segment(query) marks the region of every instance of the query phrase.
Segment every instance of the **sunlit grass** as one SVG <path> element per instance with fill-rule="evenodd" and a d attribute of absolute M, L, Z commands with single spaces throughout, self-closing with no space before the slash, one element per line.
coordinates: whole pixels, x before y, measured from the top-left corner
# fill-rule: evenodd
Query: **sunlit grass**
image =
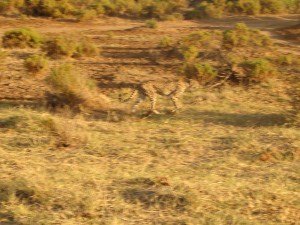
<path fill-rule="evenodd" d="M 0 172 L 0 221 L 18 224 L 212 224 L 292 224 L 298 221 L 299 212 L 296 206 L 298 183 L 298 163 L 300 134 L 298 130 L 285 124 L 285 107 L 288 101 L 278 101 L 278 96 L 269 94 L 263 90 L 256 89 L 256 96 L 238 87 L 217 92 L 198 91 L 192 94 L 187 92 L 184 100 L 185 109 L 177 115 L 170 115 L 163 109 L 166 114 L 142 119 L 138 116 L 128 116 L 117 122 L 111 122 L 78 115 L 51 114 L 42 110 L 35 110 L 27 108 L 13 108 L 6 105 L 0 108 Z M 165 100 L 161 100 L 159 107 L 171 107 Z M 271 103 L 265 104 L 266 98 Z"/>

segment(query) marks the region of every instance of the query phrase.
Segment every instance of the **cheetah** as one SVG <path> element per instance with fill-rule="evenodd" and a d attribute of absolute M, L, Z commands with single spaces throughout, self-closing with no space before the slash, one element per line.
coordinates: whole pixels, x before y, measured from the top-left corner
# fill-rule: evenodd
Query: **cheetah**
<path fill-rule="evenodd" d="M 181 109 L 182 105 L 180 99 L 188 87 L 190 87 L 190 80 L 186 79 L 181 79 L 176 81 L 170 82 L 148 81 L 137 84 L 133 87 L 133 90 L 129 98 L 122 100 L 121 96 L 119 96 L 120 102 L 126 102 L 137 97 L 135 102 L 132 107 L 131 111 L 132 113 L 136 112 L 138 106 L 145 100 L 149 97 L 150 103 L 150 109 L 149 114 L 161 114 L 156 108 L 157 98 L 160 94 L 160 96 L 166 96 L 173 101 L 174 108 L 173 113 L 174 113 Z"/>

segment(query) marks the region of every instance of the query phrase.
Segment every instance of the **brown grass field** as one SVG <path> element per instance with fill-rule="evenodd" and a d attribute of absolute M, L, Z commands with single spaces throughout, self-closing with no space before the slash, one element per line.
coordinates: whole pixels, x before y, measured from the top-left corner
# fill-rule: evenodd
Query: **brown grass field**
<path fill-rule="evenodd" d="M 45 79 L 49 71 L 36 75 L 26 72 L 23 63 L 28 56 L 42 50 L 27 49 L 5 49 L 6 58 L 0 65 L 0 225 L 181 225 L 298 225 L 300 220 L 299 196 L 300 184 L 299 168 L 300 144 L 300 132 L 298 127 L 290 123 L 289 114 L 292 108 L 293 97 L 291 93 L 295 87 L 300 86 L 299 79 L 291 80 L 300 76 L 299 67 L 282 69 L 281 75 L 262 84 L 247 87 L 226 84 L 218 89 L 197 88 L 184 94 L 183 111 L 173 116 L 167 112 L 172 106 L 166 99 L 160 98 L 158 104 L 163 114 L 141 118 L 140 114 L 149 102 L 141 106 L 141 112 L 133 115 L 112 110 L 105 114 L 101 112 L 74 113 L 67 109 L 57 113 L 50 112 L 41 105 L 41 101 L 48 88 Z M 109 96 L 112 104 L 127 112 L 131 103 L 119 103 L 117 95 L 128 90 L 120 90 L 116 84 L 124 82 L 171 79 L 178 69 L 179 60 L 167 57 L 163 49 L 157 47 L 164 36 L 176 40 L 196 30 L 223 30 L 233 27 L 236 22 L 244 22 L 250 27 L 259 29 L 272 38 L 279 52 L 283 54 L 292 53 L 299 58 L 300 54 L 299 39 L 299 15 L 269 16 L 256 17 L 236 16 L 223 19 L 208 19 L 200 21 L 160 21 L 156 29 L 147 28 L 144 21 L 115 18 L 105 18 L 89 22 L 79 22 L 32 18 L 0 17 L 0 37 L 8 30 L 23 27 L 33 28 L 45 36 L 55 36 L 59 34 L 67 34 L 75 37 L 80 35 L 90 38 L 101 50 L 100 54 L 91 58 L 49 60 L 49 69 L 68 61 L 77 66 L 80 72 L 96 80 L 101 93 Z"/>

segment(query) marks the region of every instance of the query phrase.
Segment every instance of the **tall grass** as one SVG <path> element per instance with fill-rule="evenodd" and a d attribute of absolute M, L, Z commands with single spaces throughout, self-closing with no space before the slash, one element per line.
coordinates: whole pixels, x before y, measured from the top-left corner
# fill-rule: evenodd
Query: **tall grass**
<path fill-rule="evenodd" d="M 107 109 L 108 105 L 108 98 L 101 94 L 96 92 L 97 90 L 95 82 L 80 73 L 70 64 L 63 64 L 58 67 L 52 69 L 50 74 L 47 80 L 51 86 L 54 92 L 57 96 L 59 101 L 62 101 L 61 104 L 66 105 L 79 110 L 90 109 Z"/>
<path fill-rule="evenodd" d="M 37 32 L 34 30 L 27 28 L 21 28 L 19 29 L 11 30 L 6 32 L 2 38 L 2 41 L 3 47 L 8 48 L 22 48 L 29 47 L 34 48 L 38 47 L 42 44 L 43 40 L 42 36 Z"/>

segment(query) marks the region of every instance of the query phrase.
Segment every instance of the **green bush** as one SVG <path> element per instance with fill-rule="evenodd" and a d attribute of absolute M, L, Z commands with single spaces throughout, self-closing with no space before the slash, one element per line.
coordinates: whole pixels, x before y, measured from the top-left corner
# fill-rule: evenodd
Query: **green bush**
<path fill-rule="evenodd" d="M 79 12 L 77 18 L 81 21 L 87 21 L 97 18 L 98 14 L 96 10 L 92 9 L 87 9 L 89 10 L 84 10 L 80 11 L 80 14 Z"/>
<path fill-rule="evenodd" d="M 202 17 L 221 18 L 225 14 L 226 4 L 226 0 L 213 0 L 212 2 L 202 1 L 197 7 L 198 12 L 199 12 L 198 16 L 201 18 Z"/>
<path fill-rule="evenodd" d="M 259 0 L 239 0 L 236 4 L 237 11 L 240 12 L 250 15 L 256 15 L 260 13 L 261 9 L 261 5 Z"/>
<path fill-rule="evenodd" d="M 34 73 L 38 73 L 42 72 L 46 69 L 48 68 L 48 61 L 44 56 L 40 55 L 32 55 L 25 60 L 24 64 L 28 71 Z"/>
<path fill-rule="evenodd" d="M 268 60 L 262 58 L 258 58 L 256 59 L 248 60 L 241 63 L 240 66 L 244 69 L 244 73 L 240 75 L 239 80 L 243 82 L 248 83 L 258 83 L 263 82 L 267 80 L 271 77 L 273 77 L 277 74 L 277 70 L 276 69 Z"/>
<path fill-rule="evenodd" d="M 186 63 L 185 65 L 184 63 L 183 70 L 182 68 L 184 74 L 187 78 L 195 80 L 199 83 L 204 85 L 212 82 L 216 80 L 217 78 L 218 73 L 217 71 L 211 64 L 207 63 Z"/>
<path fill-rule="evenodd" d="M 173 40 L 169 37 L 163 37 L 160 41 L 158 46 L 162 48 L 168 48 L 173 46 L 174 44 Z"/>
<path fill-rule="evenodd" d="M 78 42 L 75 53 L 74 52 L 73 57 L 78 57 L 76 58 L 85 57 L 83 56 L 91 57 L 99 55 L 99 48 L 88 39 L 83 39 L 79 42 Z"/>
<path fill-rule="evenodd" d="M 96 85 L 94 81 L 79 73 L 78 70 L 69 64 L 63 64 L 60 66 L 52 69 L 50 74 L 47 80 L 48 84 L 52 87 L 53 91 L 59 100 L 62 101 L 61 104 L 69 106 L 69 107 L 81 110 L 85 108 L 93 109 L 105 107 L 107 103 L 107 99 L 100 94 L 96 92 Z"/>
<path fill-rule="evenodd" d="M 237 23 L 234 29 L 224 31 L 223 34 L 223 46 L 226 48 L 239 47 L 255 45 L 258 46 L 268 46 L 272 45 L 271 39 L 267 36 L 261 33 L 260 31 L 248 28 L 244 23 Z"/>
<path fill-rule="evenodd" d="M 219 48 L 220 36 L 219 32 L 211 31 L 198 31 L 190 34 L 185 37 L 184 37 L 175 44 L 173 44 L 174 47 L 173 52 L 178 56 L 181 58 L 185 59 L 187 61 L 192 61 L 196 59 L 200 53 L 206 51 L 210 51 L 216 47 Z"/>
<path fill-rule="evenodd" d="M 184 8 L 188 6 L 188 0 L 138 0 L 140 1 L 132 0 L 88 0 L 90 1 L 77 0 L 5 0 L 0 2 L 0 12 L 6 12 L 9 8 L 29 15 L 59 18 L 70 17 L 76 17 L 82 20 L 88 20 L 93 19 L 97 16 L 103 14 L 117 16 L 143 17 L 152 18 L 165 18 L 172 14 L 177 17 L 175 13 L 180 13 Z"/>
<path fill-rule="evenodd" d="M 190 45 L 192 46 L 184 46 L 180 49 L 180 53 L 181 53 L 183 57 L 186 62 L 190 62 L 195 60 L 199 54 L 199 50 L 196 46 Z"/>
<path fill-rule="evenodd" d="M 242 23 L 237 23 L 239 24 L 236 24 L 235 28 L 231 30 L 228 30 L 224 31 L 223 36 L 223 44 L 226 46 L 244 46 L 249 43 L 250 37 L 250 32 L 249 28 L 246 25 Z"/>
<path fill-rule="evenodd" d="M 31 29 L 25 28 L 19 28 L 21 29 L 17 29 L 5 32 L 4 37 L 3 35 L 2 41 L 3 47 L 8 48 L 22 48 L 29 47 L 34 48 L 38 47 L 42 44 L 43 40 L 42 36 L 37 32 Z"/>
<path fill-rule="evenodd" d="M 52 58 L 73 57 L 78 58 L 86 56 L 89 57 L 95 56 L 99 54 L 99 49 L 93 44 L 91 40 L 87 39 L 82 39 L 78 41 L 74 39 L 64 36 L 59 36 L 49 40 L 44 44 L 43 49 L 47 54 L 49 56 Z"/>
<path fill-rule="evenodd" d="M 299 13 L 300 9 L 300 0 L 205 0 L 201 1 L 192 1 L 193 9 L 187 13 L 187 18 L 200 18 L 205 17 L 220 18 L 225 15 L 232 14 L 242 14 L 255 15 L 263 13 L 268 14 L 273 14 L 286 12 L 295 13 Z"/>
<path fill-rule="evenodd" d="M 283 0 L 260 0 L 261 8 L 262 13 L 281 13 L 285 12 L 286 8 L 286 6 Z"/>
<path fill-rule="evenodd" d="M 151 20 L 147 20 L 145 23 L 145 24 L 147 28 L 151 28 L 154 29 L 158 27 L 157 22 L 155 19 L 149 19 Z"/>
<path fill-rule="evenodd" d="M 300 13 L 300 1 L 298 0 L 283 0 L 285 4 L 286 10 L 287 11 L 291 13 Z"/>
<path fill-rule="evenodd" d="M 49 56 L 53 58 L 70 57 L 76 52 L 77 44 L 73 39 L 68 38 L 64 36 L 59 36 L 45 42 L 43 49 L 47 54 Z"/>
<path fill-rule="evenodd" d="M 58 92 L 71 97 L 72 96 L 81 96 L 81 92 L 85 90 L 91 90 L 94 86 L 94 84 L 89 80 L 85 77 L 78 73 L 75 69 L 71 64 L 63 64 L 60 66 L 52 69 L 49 78 L 48 76 L 48 81 L 51 86 Z"/>
<path fill-rule="evenodd" d="M 23 7 L 21 7 L 21 11 L 28 15 L 39 16 L 48 17 L 61 18 L 65 17 L 69 15 L 74 15 L 76 11 L 74 3 L 71 2 L 73 1 L 64 0 L 66 1 L 48 0 L 32 0 L 28 1 L 24 1 Z"/>
<path fill-rule="evenodd" d="M 300 65 L 300 61 L 299 57 L 296 56 L 296 55 L 289 53 L 291 54 L 280 55 L 274 58 L 273 57 L 274 62 L 280 65 L 285 66 L 294 66 L 298 67 Z"/>
<path fill-rule="evenodd" d="M 0 13 L 14 12 L 26 14 L 32 16 L 38 16 L 60 18 L 72 17 L 81 20 L 91 20 L 99 15 L 120 16 L 146 18 L 154 18 L 167 20 L 182 18 L 182 15 L 188 7 L 192 10 L 187 13 L 187 17 L 192 18 L 210 17 L 219 18 L 225 15 L 232 14 L 249 14 L 253 15 L 261 13 L 277 13 L 288 12 L 295 13 L 299 12 L 300 8 L 299 0 L 197 0 L 123 0 L 90 0 L 86 1 L 80 0 L 2 0 L 0 3 Z"/>

